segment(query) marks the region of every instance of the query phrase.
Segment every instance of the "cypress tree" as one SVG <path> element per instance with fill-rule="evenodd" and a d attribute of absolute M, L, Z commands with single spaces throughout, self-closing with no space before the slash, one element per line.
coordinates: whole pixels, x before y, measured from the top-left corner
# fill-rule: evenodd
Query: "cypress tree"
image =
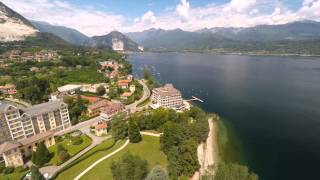
<path fill-rule="evenodd" d="M 39 171 L 38 167 L 37 167 L 33 165 L 31 167 L 31 180 L 44 180 L 44 178 L 40 172 Z"/>
<path fill-rule="evenodd" d="M 142 138 L 141 137 L 140 130 L 136 122 L 132 120 L 130 120 L 129 123 L 129 139 L 131 143 L 136 143 L 140 142 Z"/>
<path fill-rule="evenodd" d="M 37 165 L 40 166 L 44 165 L 46 163 L 50 160 L 51 156 L 50 152 L 49 151 L 43 142 L 42 142 L 37 145 L 37 148 L 35 152 L 33 152 L 32 157 L 33 155 L 32 160 L 32 162 Z"/>

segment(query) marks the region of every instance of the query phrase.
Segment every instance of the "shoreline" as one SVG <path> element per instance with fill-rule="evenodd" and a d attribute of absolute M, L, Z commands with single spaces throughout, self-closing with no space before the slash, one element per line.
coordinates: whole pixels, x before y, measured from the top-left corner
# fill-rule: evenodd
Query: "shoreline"
<path fill-rule="evenodd" d="M 209 167 L 216 166 L 219 162 L 220 159 L 219 154 L 219 150 L 217 134 L 218 129 L 217 124 L 218 119 L 211 117 L 208 118 L 209 131 L 208 136 L 206 142 L 201 143 L 198 147 L 197 149 L 197 153 L 198 159 L 200 165 L 200 169 L 196 172 L 195 173 L 191 179 L 193 180 L 197 180 L 201 179 L 201 176 L 207 171 Z M 215 174 L 215 170 L 213 167 L 214 171 L 210 173 L 212 173 L 213 176 Z"/>
<path fill-rule="evenodd" d="M 158 54 L 165 53 L 195 53 L 204 54 L 223 55 L 229 55 L 248 56 L 255 56 L 264 57 L 262 56 L 269 57 L 302 57 L 319 58 L 320 56 L 320 54 L 296 54 L 288 53 L 284 54 L 270 53 L 262 53 L 246 52 L 248 53 L 242 52 L 244 53 L 238 52 L 221 52 L 203 51 L 143 51 L 145 52 L 128 53 L 131 54 L 135 54 L 140 53 L 138 54 L 145 53 L 160 53 Z"/>

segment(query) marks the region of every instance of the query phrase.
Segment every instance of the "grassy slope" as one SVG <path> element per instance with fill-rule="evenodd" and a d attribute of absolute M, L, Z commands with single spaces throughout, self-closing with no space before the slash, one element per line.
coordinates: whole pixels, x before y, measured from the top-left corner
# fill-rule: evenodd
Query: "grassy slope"
<path fill-rule="evenodd" d="M 0 174 L 0 180 L 20 180 L 26 173 L 27 172 L 23 172 L 21 173 L 15 173 L 4 175 L 5 174 Z"/>
<path fill-rule="evenodd" d="M 79 145 L 72 145 L 68 140 L 64 140 L 64 141 L 58 143 L 58 144 L 62 144 L 65 149 L 67 149 L 67 150 L 71 157 L 75 155 L 87 147 L 92 143 L 92 141 L 88 136 L 84 135 L 82 135 L 83 143 Z M 56 153 L 57 143 L 56 145 L 49 147 L 49 151 L 54 154 L 53 158 L 50 160 L 49 164 L 52 164 L 57 165 L 58 163 L 58 158 Z"/>
<path fill-rule="evenodd" d="M 82 180 L 90 179 L 99 180 L 112 179 L 112 174 L 110 169 L 110 165 L 112 161 L 112 160 L 116 160 L 122 156 L 126 153 L 130 152 L 132 154 L 140 156 L 143 159 L 147 160 L 149 164 L 150 169 L 156 165 L 160 165 L 166 168 L 167 164 L 167 160 L 165 155 L 164 153 L 160 151 L 160 146 L 159 139 L 158 137 L 144 136 L 143 135 L 143 139 L 140 143 L 136 144 L 129 144 L 125 149 L 114 156 L 106 160 L 99 164 L 92 170 L 83 176 Z"/>
<path fill-rule="evenodd" d="M 65 77 L 59 80 L 63 82 L 63 84 L 74 83 L 100 83 L 104 82 L 105 78 L 104 78 L 103 74 L 99 73 L 96 69 L 90 68 L 83 68 L 79 69 L 74 69 L 70 71 L 66 71 Z"/>
<path fill-rule="evenodd" d="M 73 166 L 66 170 L 61 173 L 56 179 L 58 180 L 73 179 L 80 173 L 90 165 L 94 163 L 95 161 L 112 152 L 117 149 L 123 145 L 125 141 L 119 141 L 121 142 L 117 142 L 117 144 L 109 150 L 105 151 L 98 152 L 82 161 Z M 89 154 L 96 151 L 100 149 L 103 149 L 112 146 L 113 142 L 113 139 L 110 139 L 100 144 L 88 152 L 84 155 Z M 82 157 L 81 155 L 80 159 Z"/>

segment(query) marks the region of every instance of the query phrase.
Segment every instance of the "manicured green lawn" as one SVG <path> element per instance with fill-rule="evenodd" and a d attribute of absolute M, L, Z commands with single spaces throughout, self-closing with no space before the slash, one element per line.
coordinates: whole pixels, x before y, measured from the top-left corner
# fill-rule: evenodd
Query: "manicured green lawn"
<path fill-rule="evenodd" d="M 75 155 L 87 147 L 91 145 L 92 141 L 87 135 L 81 135 L 81 137 L 83 140 L 82 144 L 78 145 L 72 145 L 70 141 L 71 140 L 65 139 L 61 142 L 60 142 L 55 145 L 48 148 L 51 153 L 53 153 L 53 157 L 52 158 L 49 162 L 48 164 L 58 165 L 58 158 L 56 153 L 57 145 L 58 144 L 62 144 L 65 149 L 67 150 L 71 157 Z"/>
<path fill-rule="evenodd" d="M 83 180 L 92 179 L 96 180 L 100 180 L 113 179 L 110 167 L 112 160 L 116 160 L 118 159 L 126 153 L 129 153 L 140 156 L 143 159 L 147 160 L 149 165 L 150 169 L 156 165 L 160 165 L 165 168 L 166 168 L 167 164 L 167 159 L 165 155 L 160 149 L 159 137 L 145 136 L 143 136 L 143 140 L 139 143 L 135 144 L 130 144 L 124 149 L 110 158 L 102 162 L 95 167 L 81 178 Z"/>
<path fill-rule="evenodd" d="M 112 152 L 122 146 L 125 142 L 126 141 L 119 141 L 110 149 L 104 151 L 100 151 L 102 150 L 112 146 L 114 142 L 114 140 L 113 139 L 109 139 L 95 147 L 91 150 L 79 158 L 80 160 L 83 156 L 84 157 L 89 154 L 93 154 L 92 155 L 77 163 L 73 166 L 59 174 L 59 175 L 56 179 L 58 180 L 73 179 L 84 170 L 89 166 L 95 162 L 95 161 Z"/>
<path fill-rule="evenodd" d="M 0 174 L 0 180 L 19 180 L 23 177 L 25 176 L 26 172 L 23 172 L 19 173 L 15 173 L 4 175 L 6 174 Z"/>
<path fill-rule="evenodd" d="M 98 71 L 94 68 L 84 68 L 80 69 L 74 69 L 70 71 L 66 71 L 65 76 L 65 77 L 59 79 L 60 82 L 63 82 L 63 84 L 72 83 L 99 83 L 104 82 L 105 79 L 102 73 L 96 72 Z"/>

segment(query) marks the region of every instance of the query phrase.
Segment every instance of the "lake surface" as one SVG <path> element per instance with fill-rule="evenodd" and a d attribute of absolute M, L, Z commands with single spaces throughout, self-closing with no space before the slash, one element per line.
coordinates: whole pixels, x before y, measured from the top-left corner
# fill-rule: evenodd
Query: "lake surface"
<path fill-rule="evenodd" d="M 141 75 L 141 70 L 145 67 L 151 70 L 158 80 L 162 83 L 170 82 L 182 91 L 184 98 L 190 98 L 193 94 L 206 102 L 198 104 L 208 112 L 216 112 L 230 122 L 235 130 L 236 136 L 240 139 L 247 164 L 251 169 L 259 175 L 261 180 L 320 179 L 319 169 L 320 157 L 320 59 L 299 57 L 270 57 L 248 56 L 222 55 L 187 53 L 146 53 L 129 55 L 129 59 L 133 64 L 135 73 Z"/>

